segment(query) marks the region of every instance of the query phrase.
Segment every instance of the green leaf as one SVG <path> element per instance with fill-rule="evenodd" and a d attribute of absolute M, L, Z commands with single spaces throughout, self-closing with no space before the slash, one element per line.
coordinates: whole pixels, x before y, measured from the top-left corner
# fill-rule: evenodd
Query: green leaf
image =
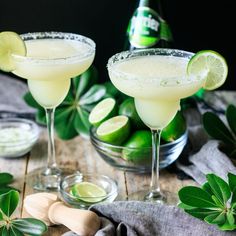
<path fill-rule="evenodd" d="M 81 96 L 79 103 L 81 105 L 87 104 L 91 104 L 97 102 L 102 99 L 105 94 L 106 94 L 106 90 L 105 86 L 101 85 L 98 85 L 97 84 L 93 85 L 83 96 Z"/>
<path fill-rule="evenodd" d="M 11 235 L 10 234 L 10 233 L 7 228 L 6 226 L 2 226 L 4 227 L 0 228 L 0 235 L 3 236 L 13 236 Z"/>
<path fill-rule="evenodd" d="M 214 174 L 207 174 L 206 177 L 211 188 L 214 194 L 222 204 L 223 205 L 225 205 L 229 199 L 231 195 L 230 187 L 229 186 L 223 179 L 219 177 Z"/>
<path fill-rule="evenodd" d="M 3 185 L 7 185 L 13 182 L 13 176 L 11 174 L 7 173 L 0 173 L 0 186 Z"/>
<path fill-rule="evenodd" d="M 178 207 L 182 209 L 190 210 L 191 209 L 196 209 L 196 208 L 185 204 L 181 202 L 181 203 L 178 204 Z"/>
<path fill-rule="evenodd" d="M 226 110 L 226 115 L 227 121 L 229 125 L 229 126 L 235 135 L 236 135 L 236 107 L 233 105 L 229 105 Z"/>
<path fill-rule="evenodd" d="M 77 89 L 76 95 L 76 99 L 77 99 L 88 90 L 91 86 L 97 82 L 98 78 L 98 73 L 95 67 L 93 66 L 91 66 L 88 70 L 81 75 L 74 78 L 75 82 L 75 85 Z"/>
<path fill-rule="evenodd" d="M 13 190 L 12 190 L 7 193 L 0 195 L 0 208 L 4 214 L 8 217 L 10 217 L 15 210 L 18 204 L 19 200 L 19 193 L 17 191 Z"/>
<path fill-rule="evenodd" d="M 36 219 L 30 218 L 24 218 L 22 219 L 17 219 L 12 221 L 12 226 L 16 229 L 20 231 L 25 234 L 29 235 L 38 236 L 36 235 L 41 235 L 47 231 L 47 227 L 44 222 L 41 221 Z"/>
<path fill-rule="evenodd" d="M 186 186 L 188 187 L 183 187 L 178 193 L 180 200 L 185 204 L 193 207 L 204 208 L 204 207 L 209 208 L 218 208 L 212 199 L 210 194 L 204 190 L 200 188 L 193 186 Z"/>
<path fill-rule="evenodd" d="M 191 209 L 185 209 L 184 211 L 189 214 L 199 219 L 204 220 L 207 216 L 212 214 L 217 213 L 217 211 L 209 210 L 211 209 L 199 208 L 193 208 Z"/>
<path fill-rule="evenodd" d="M 203 114 L 203 125 L 208 134 L 212 137 L 218 140 L 220 140 L 227 144 L 230 144 L 234 146 L 236 143 L 236 142 L 234 138 L 229 130 L 226 126 L 220 119 L 216 114 L 209 112 L 205 112 L 207 113 Z"/>
<path fill-rule="evenodd" d="M 224 224 L 224 223 L 226 220 L 226 214 L 223 212 L 216 212 L 214 213 L 213 213 L 205 217 L 204 220 L 205 221 L 210 224 L 215 224 L 219 225 Z"/>
<path fill-rule="evenodd" d="M 112 98 L 116 98 L 122 93 L 110 82 L 106 82 L 102 85 L 104 85 L 106 89 L 106 92 L 107 96 L 114 97 Z"/>
<path fill-rule="evenodd" d="M 8 231 L 9 231 L 9 236 L 24 236 L 24 234 L 17 229 L 15 228 L 11 225 L 11 226 Z"/>
<path fill-rule="evenodd" d="M 232 211 L 228 211 L 226 214 L 226 220 L 223 224 L 219 225 L 219 229 L 222 230 L 235 230 L 236 228 L 235 220 L 234 215 Z"/>
<path fill-rule="evenodd" d="M 34 108 L 38 109 L 40 108 L 41 110 L 41 107 L 33 97 L 31 93 L 29 92 L 27 92 L 23 97 L 24 101 L 30 106 Z"/>
<path fill-rule="evenodd" d="M 209 193 L 211 196 L 215 194 L 213 192 L 211 188 L 211 187 L 208 182 L 205 182 L 202 187 L 202 189 Z"/>
<path fill-rule="evenodd" d="M 76 114 L 76 110 L 73 110 L 73 112 L 69 112 L 68 110 L 64 110 L 60 115 L 60 118 L 55 119 L 55 129 L 57 133 L 60 138 L 65 140 L 73 138 L 78 134 L 74 127 L 74 121 Z"/>
<path fill-rule="evenodd" d="M 89 132 L 91 125 L 89 121 L 88 120 L 89 113 L 81 108 L 79 107 L 77 110 L 76 116 L 74 120 L 74 126 L 77 132 L 86 137 L 90 136 L 89 135 Z"/>
<path fill-rule="evenodd" d="M 236 204 L 236 175 L 232 174 L 233 173 L 228 173 L 228 178 L 229 186 L 231 190 L 232 193 L 231 204 L 235 204 L 234 203 Z"/>
<path fill-rule="evenodd" d="M 47 121 L 46 123 L 46 113 L 44 109 L 40 108 L 40 110 L 39 108 L 36 114 L 36 122 L 42 125 L 46 125 Z"/>
<path fill-rule="evenodd" d="M 229 186 L 231 191 L 234 192 L 236 189 L 236 175 L 232 174 L 233 173 L 228 173 L 228 180 Z"/>
<path fill-rule="evenodd" d="M 14 188 L 15 187 L 7 186 L 0 186 L 0 195 L 8 192 L 12 190 L 18 191 L 18 192 L 20 191 Z"/>

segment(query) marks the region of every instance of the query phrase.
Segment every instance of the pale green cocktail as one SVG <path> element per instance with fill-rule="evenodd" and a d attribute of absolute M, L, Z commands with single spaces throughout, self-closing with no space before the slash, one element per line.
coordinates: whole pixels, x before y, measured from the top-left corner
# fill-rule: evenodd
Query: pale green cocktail
<path fill-rule="evenodd" d="M 131 52 L 126 51 L 115 55 L 108 61 L 108 69 L 110 78 L 114 85 L 122 92 L 135 98 L 135 106 L 140 117 L 147 126 L 152 130 L 153 144 L 152 146 L 153 150 L 152 175 L 151 185 L 149 193 L 146 194 L 145 199 L 151 201 L 161 202 L 165 201 L 165 196 L 160 192 L 159 181 L 159 147 L 161 130 L 171 121 L 180 108 L 180 99 L 194 94 L 203 86 L 206 76 L 187 76 L 187 66 L 189 59 L 192 57 L 193 53 L 178 50 L 164 49 L 146 49 L 144 50 L 138 50 Z"/>

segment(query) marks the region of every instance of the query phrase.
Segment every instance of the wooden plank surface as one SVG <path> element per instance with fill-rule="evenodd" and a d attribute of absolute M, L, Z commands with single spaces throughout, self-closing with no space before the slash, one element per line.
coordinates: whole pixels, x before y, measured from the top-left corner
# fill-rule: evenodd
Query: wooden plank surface
<path fill-rule="evenodd" d="M 150 174 L 142 174 L 140 175 L 115 169 L 106 163 L 96 152 L 90 143 L 90 141 L 80 137 L 77 137 L 68 141 L 64 141 L 57 138 L 55 139 L 57 160 L 60 165 L 64 167 L 76 169 L 83 173 L 95 173 L 107 175 L 116 180 L 118 183 L 119 194 L 116 200 L 126 200 L 128 196 L 142 189 L 148 188 L 150 181 Z M 36 168 L 46 165 L 47 149 L 47 138 L 46 129 L 42 129 L 38 143 L 33 148 L 30 155 L 17 159 L 0 159 L 0 171 L 9 172 L 14 174 L 16 181 L 14 182 L 14 186 L 21 190 L 21 199 L 34 192 L 31 186 L 25 184 L 23 178 L 25 174 L 29 173 Z M 194 184 L 194 182 L 190 180 L 186 181 L 182 181 L 177 179 L 175 174 L 171 174 L 164 170 L 162 170 L 160 174 L 160 183 L 162 189 L 175 193 L 184 185 Z M 49 231 L 44 235 L 51 236 L 56 236 L 60 235 L 68 230 L 66 227 L 60 226 L 56 226 L 52 227 L 49 227 Z M 16 216 L 27 216 L 27 214 L 23 208 L 23 204 L 21 204 Z"/>

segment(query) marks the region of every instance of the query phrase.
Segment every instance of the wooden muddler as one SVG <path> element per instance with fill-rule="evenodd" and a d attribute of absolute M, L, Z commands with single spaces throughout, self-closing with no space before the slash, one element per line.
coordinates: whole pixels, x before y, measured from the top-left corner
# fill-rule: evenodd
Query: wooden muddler
<path fill-rule="evenodd" d="M 36 193 L 27 196 L 24 200 L 24 206 L 26 211 L 33 217 L 40 220 L 44 221 L 48 225 L 59 224 L 63 224 L 72 231 L 82 236 L 93 236 L 97 232 L 100 227 L 101 222 L 99 217 L 94 212 L 87 210 L 83 210 L 72 208 L 67 207 L 64 203 L 58 200 L 57 195 L 50 193 Z"/>

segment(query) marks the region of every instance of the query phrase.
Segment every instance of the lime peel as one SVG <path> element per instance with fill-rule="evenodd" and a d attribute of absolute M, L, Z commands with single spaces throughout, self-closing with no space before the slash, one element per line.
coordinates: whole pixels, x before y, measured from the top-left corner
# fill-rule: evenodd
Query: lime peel
<path fill-rule="evenodd" d="M 212 90 L 217 88 L 221 86 L 225 81 L 227 77 L 228 71 L 228 67 L 225 58 L 217 52 L 210 50 L 204 50 L 197 52 L 190 60 L 187 67 L 187 72 L 191 77 L 191 75 L 206 79 L 203 85 L 203 88 L 207 90 Z"/>
<path fill-rule="evenodd" d="M 17 33 L 9 31 L 5 31 L 0 33 L 0 69 L 6 72 L 9 72 L 14 70 L 15 69 L 14 62 L 12 57 L 13 53 L 15 55 L 25 56 L 26 54 L 26 46 L 24 42 L 20 36 Z"/>

